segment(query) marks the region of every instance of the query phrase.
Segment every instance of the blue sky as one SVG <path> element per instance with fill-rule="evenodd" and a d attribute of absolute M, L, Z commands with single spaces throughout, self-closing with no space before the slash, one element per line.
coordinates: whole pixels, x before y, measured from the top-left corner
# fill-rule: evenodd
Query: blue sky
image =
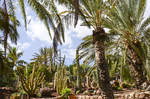
<path fill-rule="evenodd" d="M 47 31 L 47 30 L 44 25 L 38 18 L 32 9 L 32 8 L 27 5 L 26 10 L 28 23 L 30 19 L 31 20 L 29 24 L 28 25 L 27 32 L 24 27 L 24 23 L 23 18 L 18 8 L 17 15 L 21 23 L 21 25 L 18 29 L 18 30 L 20 37 L 18 41 L 17 48 L 24 53 L 22 58 L 20 58 L 28 62 L 30 62 L 30 59 L 32 59 L 35 52 L 36 53 L 37 53 L 41 47 L 52 47 L 52 40 L 51 40 Z M 76 28 L 71 27 L 67 30 L 65 32 L 65 43 L 62 43 L 64 44 L 58 47 L 60 48 L 63 56 L 65 55 L 66 57 L 65 64 L 69 65 L 70 64 L 71 64 L 75 57 L 76 48 L 80 43 L 83 40 L 81 39 L 87 35 L 90 35 L 92 32 L 93 31 L 85 27 L 81 27 L 80 25 L 81 21 L 77 22 L 79 23 Z M 60 6 L 57 8 L 61 11 L 65 10 L 65 8 Z"/>
<path fill-rule="evenodd" d="M 28 23 L 28 28 L 26 32 L 26 29 L 25 31 L 23 19 L 21 14 L 20 13 L 19 9 L 17 15 L 21 23 L 21 25 L 18 29 L 18 31 L 20 35 L 20 37 L 18 41 L 17 47 L 19 50 L 24 52 L 23 57 L 20 59 L 26 60 L 24 61 L 30 62 L 30 59 L 33 58 L 34 53 L 38 52 L 41 47 L 51 47 L 52 45 L 52 41 L 49 36 L 47 30 L 43 24 L 38 18 L 29 6 L 26 7 L 27 11 L 27 18 L 28 22 L 31 20 L 29 24 Z M 81 21 L 79 21 L 77 27 L 75 28 L 73 28 L 73 26 L 69 29 L 65 31 L 65 43 L 59 48 L 61 48 L 62 54 L 66 56 L 66 61 L 64 62 L 68 65 L 73 63 L 72 62 L 75 57 L 76 48 L 80 43 L 83 37 L 87 36 L 85 35 L 90 35 L 92 32 L 93 31 L 85 27 L 81 26 L 80 25 Z M 146 15 L 147 17 L 149 13 L 150 15 L 150 0 L 148 0 L 147 11 Z M 59 6 L 58 5 L 58 9 L 62 11 L 66 8 Z"/>

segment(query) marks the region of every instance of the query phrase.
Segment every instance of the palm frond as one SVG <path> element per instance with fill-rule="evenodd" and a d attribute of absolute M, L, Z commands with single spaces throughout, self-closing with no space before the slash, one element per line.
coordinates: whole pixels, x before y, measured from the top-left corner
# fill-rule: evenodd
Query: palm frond
<path fill-rule="evenodd" d="M 24 0 L 19 0 L 19 2 L 21 9 L 22 14 L 24 18 L 25 29 L 26 28 L 27 30 L 27 25 L 26 14 L 25 7 Z"/>

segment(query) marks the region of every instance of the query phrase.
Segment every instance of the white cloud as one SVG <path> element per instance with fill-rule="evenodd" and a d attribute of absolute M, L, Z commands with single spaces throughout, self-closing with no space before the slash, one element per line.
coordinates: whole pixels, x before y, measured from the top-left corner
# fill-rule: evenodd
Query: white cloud
<path fill-rule="evenodd" d="M 75 31 L 76 33 L 77 31 L 77 37 L 82 38 L 88 35 L 91 35 L 92 34 L 92 30 L 89 29 L 89 28 L 82 26 L 80 26 L 76 28 Z"/>
<path fill-rule="evenodd" d="M 45 26 L 39 19 L 35 18 L 36 19 L 31 19 L 30 23 L 28 25 L 27 35 L 33 40 L 36 39 L 38 39 L 42 41 L 46 41 L 50 43 L 51 43 L 52 40 L 51 40 L 48 32 Z M 28 16 L 28 18 L 31 18 L 31 16 Z"/>
<path fill-rule="evenodd" d="M 74 31 L 77 33 L 76 37 L 81 38 L 85 37 L 85 36 L 93 34 L 92 33 L 92 29 L 89 29 L 89 28 L 85 26 L 81 26 L 81 23 L 83 23 L 79 20 L 77 25 L 75 29 L 74 27 Z"/>
<path fill-rule="evenodd" d="M 33 40 L 38 39 L 41 41 L 45 41 L 51 44 L 52 44 L 52 40 L 51 40 L 48 32 L 44 24 L 43 25 L 43 21 L 42 23 L 38 18 L 35 18 L 34 20 L 32 16 L 27 16 L 28 20 L 31 20 L 29 24 L 28 25 L 27 35 Z M 73 35 L 69 32 L 71 31 L 66 31 L 65 34 L 65 41 L 64 45 L 68 45 L 71 46 L 72 44 L 72 40 L 71 35 Z M 51 35 L 53 36 L 53 32 Z M 52 33 L 52 30 L 51 31 Z"/>
<path fill-rule="evenodd" d="M 41 21 L 36 18 L 37 19 L 32 19 L 29 25 L 28 26 L 27 35 L 33 40 L 38 39 L 42 41 L 45 41 L 51 44 L 52 44 L 52 40 L 51 40 L 48 32 L 45 26 Z M 72 43 L 71 34 L 69 31 L 66 31 L 65 34 L 65 41 L 64 45 L 69 45 L 70 47 Z M 32 16 L 28 16 L 29 20 L 31 17 Z M 53 32 L 52 35 L 53 37 Z M 52 30 L 51 31 L 52 33 Z"/>
<path fill-rule="evenodd" d="M 36 17 L 38 16 L 33 15 L 35 16 L 31 15 L 35 13 L 31 13 L 32 11 L 33 10 L 29 7 L 27 7 L 27 13 L 28 11 L 27 16 L 27 20 L 30 21 L 28 25 L 27 35 L 33 40 L 37 39 L 41 41 L 45 41 L 51 44 L 52 44 L 52 40 L 51 40 L 48 32 L 47 29 L 43 23 L 39 18 Z M 70 32 L 66 31 L 65 34 L 65 43 L 62 45 L 66 45 L 71 46 L 72 42 L 72 41 L 71 37 Z M 67 9 L 63 6 L 58 5 L 59 12 L 66 10 Z M 53 32 L 50 27 L 50 30 L 52 34 L 53 37 Z"/>
<path fill-rule="evenodd" d="M 30 43 L 26 42 L 22 44 L 20 42 L 18 45 L 19 49 L 24 50 L 30 47 Z"/>
<path fill-rule="evenodd" d="M 150 16 L 150 2 L 149 4 L 150 0 L 147 0 L 147 6 L 145 15 L 146 17 Z"/>
<path fill-rule="evenodd" d="M 24 50 L 29 48 L 31 45 L 30 43 L 26 42 L 22 43 L 18 43 L 17 45 L 12 45 L 12 46 L 17 48 L 18 50 L 18 52 L 24 52 Z"/>
<path fill-rule="evenodd" d="M 68 45 L 69 48 L 72 47 L 72 41 L 73 43 L 72 38 L 72 32 L 69 30 L 70 31 L 66 31 L 65 34 L 65 43 L 62 45 Z"/>
<path fill-rule="evenodd" d="M 67 57 L 65 58 L 74 59 L 76 54 L 76 49 L 62 49 L 63 56 L 64 55 Z"/>
<path fill-rule="evenodd" d="M 13 43 L 9 40 L 8 39 L 8 44 L 12 47 L 16 47 L 17 48 L 17 52 L 23 52 L 24 50 L 29 48 L 31 44 L 27 42 L 22 43 L 18 42 L 17 45 Z M 0 49 L 4 50 L 4 47 L 1 43 L 0 45 Z M 8 50 L 7 49 L 7 51 L 8 51 Z"/>
<path fill-rule="evenodd" d="M 4 48 L 2 44 L 0 44 L 0 50 L 4 50 Z"/>
<path fill-rule="evenodd" d="M 41 41 L 45 41 L 51 44 L 52 44 L 52 40 L 51 40 L 47 30 L 45 26 L 36 16 L 36 19 L 34 15 L 33 17 L 30 12 L 32 12 L 30 8 L 28 6 L 27 8 L 29 9 L 27 9 L 29 13 L 27 13 L 27 19 L 28 21 L 31 20 L 28 25 L 27 35 L 33 40 L 37 39 Z M 65 31 L 65 43 L 62 45 L 68 46 L 70 49 L 73 45 L 72 44 L 73 41 L 72 41 L 74 37 L 80 38 L 80 39 L 86 36 L 91 34 L 92 33 L 91 29 L 88 28 L 84 26 L 80 26 L 81 22 L 82 21 L 78 21 L 78 26 L 77 24 L 76 28 L 73 28 L 73 27 Z M 58 6 L 59 12 L 66 10 L 66 8 L 62 6 Z M 73 32 L 76 32 L 76 34 L 71 33 Z M 52 35 L 53 37 L 53 32 Z M 52 33 L 52 30 L 51 31 Z"/>
<path fill-rule="evenodd" d="M 69 10 L 64 6 L 57 4 L 56 3 L 57 7 L 59 13 L 65 11 Z"/>

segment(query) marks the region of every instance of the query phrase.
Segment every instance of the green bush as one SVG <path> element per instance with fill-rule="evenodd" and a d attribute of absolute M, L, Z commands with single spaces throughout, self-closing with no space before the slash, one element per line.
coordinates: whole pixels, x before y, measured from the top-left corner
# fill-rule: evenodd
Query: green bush
<path fill-rule="evenodd" d="M 88 90 L 87 90 L 83 92 L 84 95 L 88 95 L 89 91 L 88 93 Z"/>
<path fill-rule="evenodd" d="M 61 91 L 61 95 L 64 99 L 68 99 L 68 96 L 72 93 L 71 89 L 67 88 L 66 88 Z"/>
<path fill-rule="evenodd" d="M 119 86 L 114 86 L 112 87 L 114 91 L 115 90 L 121 91 L 123 89 Z"/>
<path fill-rule="evenodd" d="M 130 84 L 126 83 L 121 83 L 120 87 L 123 88 L 130 88 L 132 86 Z"/>
<path fill-rule="evenodd" d="M 80 90 L 78 90 L 77 89 L 76 94 L 79 94 L 80 92 Z"/>

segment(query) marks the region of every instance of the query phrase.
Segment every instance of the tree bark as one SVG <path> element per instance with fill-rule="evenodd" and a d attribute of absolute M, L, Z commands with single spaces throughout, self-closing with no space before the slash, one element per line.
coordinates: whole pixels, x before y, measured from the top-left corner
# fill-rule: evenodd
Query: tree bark
<path fill-rule="evenodd" d="M 93 32 L 93 41 L 95 52 L 95 58 L 98 73 L 99 87 L 101 88 L 102 94 L 101 92 L 102 98 L 103 99 L 114 99 L 113 91 L 111 86 L 110 81 L 108 69 L 108 67 L 105 57 L 105 47 L 104 43 L 106 35 L 104 29 L 100 27 L 99 27 L 94 31 Z"/>
<path fill-rule="evenodd" d="M 77 48 L 76 53 L 76 60 L 77 72 L 77 90 L 81 90 L 82 87 L 81 82 L 80 67 L 79 56 L 79 48 Z"/>
<path fill-rule="evenodd" d="M 9 24 L 9 20 L 8 13 L 7 9 L 6 0 L 4 0 L 4 4 L 3 2 L 4 6 L 4 13 L 5 19 L 4 17 L 5 22 L 5 26 L 4 35 L 4 54 L 6 58 L 7 43 L 8 36 L 9 28 L 8 29 Z"/>
<path fill-rule="evenodd" d="M 146 75 L 144 75 L 143 70 L 144 72 L 143 65 L 144 67 L 143 61 L 131 46 L 129 44 L 128 49 L 128 58 L 130 59 L 129 62 L 129 66 L 131 73 L 132 76 L 135 82 L 136 87 L 139 89 L 140 89 L 142 84 L 147 81 Z M 141 47 L 139 42 L 135 42 L 137 43 L 133 43 L 136 48 L 140 49 L 140 47 Z"/>

